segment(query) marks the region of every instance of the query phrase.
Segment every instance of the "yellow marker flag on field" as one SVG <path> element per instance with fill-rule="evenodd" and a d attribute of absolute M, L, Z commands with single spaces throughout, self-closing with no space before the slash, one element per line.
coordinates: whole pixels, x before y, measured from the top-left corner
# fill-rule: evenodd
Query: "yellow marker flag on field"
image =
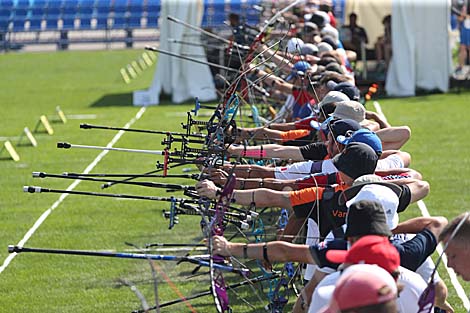
<path fill-rule="evenodd" d="M 54 133 L 54 131 L 51 126 L 46 116 L 44 115 L 43 114 L 40 118 L 41 123 L 42 123 L 46 130 L 49 135 L 53 135 Z"/>
<path fill-rule="evenodd" d="M 36 146 L 38 145 L 36 140 L 32 133 L 30 131 L 28 127 L 25 127 L 24 130 L 24 134 L 25 132 L 26 136 L 31 143 L 34 147 L 38 147 Z"/>
<path fill-rule="evenodd" d="M 143 58 L 146 64 L 150 67 L 153 63 L 152 59 L 150 59 L 150 58 L 146 52 L 145 51 L 142 55 Z"/>
<path fill-rule="evenodd" d="M 59 117 L 64 124 L 67 123 L 67 119 L 65 115 L 62 110 L 61 110 L 59 106 L 57 106 L 56 108 L 57 114 L 58 112 Z"/>
<path fill-rule="evenodd" d="M 125 83 L 128 84 L 130 83 L 130 79 L 125 69 L 123 68 L 121 68 L 120 71 L 122 77 Z"/>
<path fill-rule="evenodd" d="M 154 63 L 155 60 L 156 62 L 156 57 L 155 53 L 148 53 L 148 54 Z"/>
<path fill-rule="evenodd" d="M 135 71 L 136 72 L 140 75 L 142 72 L 142 71 L 138 65 L 136 61 L 132 61 L 131 63 L 132 67 Z"/>
<path fill-rule="evenodd" d="M 138 63 L 142 70 L 144 70 L 148 68 L 148 67 L 144 60 L 142 58 L 138 60 Z"/>
<path fill-rule="evenodd" d="M 137 76 L 137 74 L 134 70 L 131 65 L 127 65 L 127 71 L 134 80 Z"/>
<path fill-rule="evenodd" d="M 21 159 L 20 158 L 10 141 L 6 141 L 4 144 L 4 147 L 8 152 L 12 159 L 16 162 L 17 162 Z"/>

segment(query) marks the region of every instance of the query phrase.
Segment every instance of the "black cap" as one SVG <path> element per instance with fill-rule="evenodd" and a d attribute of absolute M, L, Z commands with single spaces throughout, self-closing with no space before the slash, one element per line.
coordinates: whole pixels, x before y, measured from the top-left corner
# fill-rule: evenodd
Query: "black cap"
<path fill-rule="evenodd" d="M 329 44 L 333 47 L 334 50 L 338 49 L 338 46 L 334 38 L 330 36 L 325 36 L 322 38 L 322 42 L 325 42 Z"/>
<path fill-rule="evenodd" d="M 363 175 L 369 174 L 373 174 L 377 165 L 378 157 L 375 151 L 371 147 L 363 143 L 355 142 L 347 145 L 345 149 L 339 154 L 335 156 L 332 160 L 335 167 L 340 171 L 352 178 L 355 179 Z"/>
<path fill-rule="evenodd" d="M 346 218 L 347 229 L 346 227 L 345 237 L 352 237 L 369 235 L 392 236 L 392 234 L 387 224 L 387 220 L 382 206 L 379 202 L 364 200 L 353 202 L 349 208 Z"/>
<path fill-rule="evenodd" d="M 345 94 L 352 100 L 356 101 L 360 99 L 360 92 L 358 88 L 354 85 L 348 82 L 343 82 L 337 83 L 333 81 L 329 81 L 327 84 L 328 89 L 331 91 L 331 90 L 343 92 Z"/>
<path fill-rule="evenodd" d="M 333 138 L 335 138 L 335 141 L 338 136 L 345 136 L 348 131 L 356 131 L 362 128 L 360 124 L 356 121 L 351 119 L 341 119 L 337 120 L 332 120 L 329 125 L 329 127 L 332 132 Z"/>

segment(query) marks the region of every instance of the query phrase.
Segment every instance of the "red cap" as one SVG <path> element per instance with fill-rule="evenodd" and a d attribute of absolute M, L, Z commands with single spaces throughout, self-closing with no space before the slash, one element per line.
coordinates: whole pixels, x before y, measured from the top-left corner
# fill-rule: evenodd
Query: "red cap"
<path fill-rule="evenodd" d="M 381 267 L 390 273 L 396 271 L 400 264 L 400 256 L 396 248 L 389 242 L 388 238 L 383 236 L 370 235 L 363 237 L 353 244 L 350 250 L 331 250 L 326 252 L 326 257 L 330 262 L 337 263 L 360 264 L 375 264 Z"/>
<path fill-rule="evenodd" d="M 337 282 L 329 305 L 319 311 L 322 313 L 338 313 L 344 310 L 357 309 L 362 307 L 384 303 L 391 301 L 397 298 L 397 286 L 392 276 L 383 269 L 374 265 L 361 264 L 348 267 Z"/>

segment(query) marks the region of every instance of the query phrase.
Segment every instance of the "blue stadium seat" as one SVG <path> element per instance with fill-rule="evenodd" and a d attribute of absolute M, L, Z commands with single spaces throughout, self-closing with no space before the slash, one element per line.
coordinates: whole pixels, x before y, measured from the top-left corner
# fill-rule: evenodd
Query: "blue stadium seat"
<path fill-rule="evenodd" d="M 32 31 L 39 31 L 41 30 L 42 18 L 31 18 L 29 19 L 30 23 L 29 30 Z"/>
<path fill-rule="evenodd" d="M 78 12 L 77 17 L 80 21 L 80 29 L 90 29 L 91 27 L 91 20 L 93 16 L 93 12 L 94 0 L 90 2 L 86 2 L 82 1 L 79 4 Z"/>
<path fill-rule="evenodd" d="M 113 2 L 113 6 L 115 7 L 119 6 L 120 7 L 127 7 L 128 5 L 128 1 L 126 0 L 114 0 Z"/>
<path fill-rule="evenodd" d="M 31 0 L 31 8 L 44 7 L 46 7 L 47 3 L 47 0 Z"/>
<path fill-rule="evenodd" d="M 74 0 L 70 1 L 66 1 L 63 3 L 62 12 L 63 15 L 67 15 L 68 16 L 77 14 L 79 10 L 78 0 Z"/>
<path fill-rule="evenodd" d="M 93 5 L 97 8 L 101 8 L 109 10 L 111 6 L 111 0 L 96 0 L 95 4 Z"/>
<path fill-rule="evenodd" d="M 148 0 L 147 3 L 146 7 L 146 11 L 150 13 L 155 12 L 159 12 L 161 8 L 161 4 L 160 0 Z"/>
<path fill-rule="evenodd" d="M 9 20 L 12 16 L 12 10 L 7 8 L 2 8 L 4 7 L 0 8 L 0 17 L 1 19 L 5 19 Z"/>
<path fill-rule="evenodd" d="M 12 14 L 13 18 L 13 31 L 23 31 L 25 30 L 24 26 L 27 19 L 28 13 L 28 9 L 23 7 L 24 8 L 15 7 Z"/>
<path fill-rule="evenodd" d="M 103 30 L 108 29 L 108 18 L 107 14 L 106 16 L 101 15 L 103 16 L 97 16 L 96 19 L 97 23 L 96 24 L 96 29 L 100 29 Z"/>
<path fill-rule="evenodd" d="M 25 23 L 26 19 L 23 17 L 15 17 L 13 20 L 13 26 L 12 31 L 16 32 L 20 32 L 25 30 Z"/>
<path fill-rule="evenodd" d="M 129 3 L 128 10 L 131 14 L 132 15 L 138 15 L 136 14 L 142 15 L 142 13 L 144 10 L 143 4 L 141 1 L 137 3 L 135 2 L 133 2 Z"/>
<path fill-rule="evenodd" d="M 64 15 L 61 17 L 62 21 L 62 29 L 67 30 L 71 30 L 75 28 L 75 23 L 76 15 Z"/>
<path fill-rule="evenodd" d="M 239 1 L 230 1 L 230 12 L 236 13 L 238 14 L 242 14 L 242 3 Z"/>
<path fill-rule="evenodd" d="M 11 8 L 15 5 L 14 4 L 13 0 L 0 0 L 0 7 L 5 8 Z"/>
<path fill-rule="evenodd" d="M 58 16 L 47 16 L 45 20 L 46 20 L 46 29 L 49 30 L 57 30 L 58 26 Z"/>
<path fill-rule="evenodd" d="M 115 3 L 112 10 L 115 14 L 120 15 L 125 15 L 128 10 L 127 9 L 127 5 L 125 4 L 119 3 Z"/>
<path fill-rule="evenodd" d="M 18 8 L 29 8 L 30 6 L 30 1 L 28 0 L 18 0 L 15 7 Z"/>
<path fill-rule="evenodd" d="M 158 20 L 160 16 L 160 11 L 148 11 L 147 18 L 147 28 L 157 28 L 158 26 Z"/>
<path fill-rule="evenodd" d="M 13 13 L 15 17 L 19 17 L 26 18 L 27 14 L 28 16 L 28 11 L 30 11 L 26 8 L 21 8 L 17 7 L 13 9 Z"/>
<path fill-rule="evenodd" d="M 115 14 L 113 18 L 113 22 L 112 27 L 114 29 L 123 29 L 127 28 L 128 22 L 128 18 L 126 14 L 122 15 L 123 14 Z"/>
<path fill-rule="evenodd" d="M 141 26 L 141 20 L 142 14 L 137 14 L 131 13 L 131 14 L 128 20 L 128 26 L 131 28 L 140 28 Z"/>
<path fill-rule="evenodd" d="M 5 19 L 5 18 L 0 17 L 0 33 L 5 32 L 6 32 L 8 28 L 10 23 L 10 19 L 8 18 Z"/>
<path fill-rule="evenodd" d="M 87 15 L 87 16 L 80 15 L 79 17 L 80 21 L 80 29 L 82 30 L 91 29 L 91 22 L 92 18 L 91 15 Z"/>
<path fill-rule="evenodd" d="M 33 19 L 43 19 L 45 15 L 46 11 L 46 10 L 44 6 L 41 6 L 37 7 L 32 7 L 30 11 L 30 18 Z"/>
<path fill-rule="evenodd" d="M 57 6 L 49 6 L 46 11 L 47 19 L 58 19 L 61 14 L 61 7 Z"/>

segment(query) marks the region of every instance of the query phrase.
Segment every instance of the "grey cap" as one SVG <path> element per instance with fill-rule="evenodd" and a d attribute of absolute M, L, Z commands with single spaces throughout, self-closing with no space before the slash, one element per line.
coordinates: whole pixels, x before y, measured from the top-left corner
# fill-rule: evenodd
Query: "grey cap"
<path fill-rule="evenodd" d="M 360 103 L 356 101 L 348 100 L 350 101 L 343 101 L 337 103 L 335 111 L 330 115 L 336 118 L 345 119 L 352 119 L 358 122 L 362 122 L 365 118 L 366 112 L 364 106 Z"/>
<path fill-rule="evenodd" d="M 318 109 L 321 109 L 322 106 L 327 104 L 341 102 L 350 100 L 348 97 L 348 96 L 341 92 L 337 91 L 329 91 L 325 96 L 318 104 Z"/>
<path fill-rule="evenodd" d="M 322 53 L 326 52 L 333 51 L 333 47 L 329 44 L 325 42 L 321 42 L 317 45 L 318 47 L 319 53 Z"/>
<path fill-rule="evenodd" d="M 300 54 L 303 55 L 314 55 L 314 56 L 318 55 L 319 50 L 317 46 L 311 43 L 305 43 L 300 46 Z"/>

